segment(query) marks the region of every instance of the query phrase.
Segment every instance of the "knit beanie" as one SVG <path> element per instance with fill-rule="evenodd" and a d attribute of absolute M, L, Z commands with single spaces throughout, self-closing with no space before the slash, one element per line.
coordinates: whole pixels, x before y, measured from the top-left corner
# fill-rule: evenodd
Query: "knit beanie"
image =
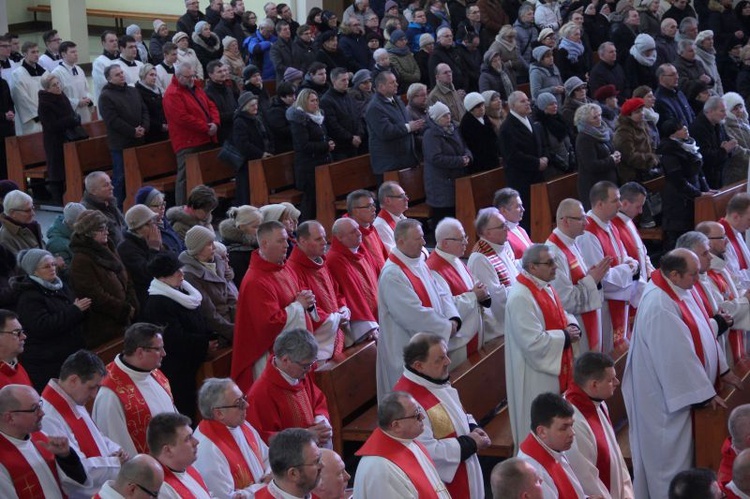
<path fill-rule="evenodd" d="M 371 72 L 366 69 L 359 69 L 354 75 L 352 82 L 352 87 L 357 88 L 360 84 L 364 83 L 369 80 L 372 80 Z"/>
<path fill-rule="evenodd" d="M 215 234 L 209 229 L 200 225 L 195 225 L 189 230 L 187 232 L 185 236 L 185 245 L 189 255 L 194 256 L 202 250 L 207 245 L 215 240 Z"/>
<path fill-rule="evenodd" d="M 233 42 L 237 42 L 237 39 L 231 36 L 226 35 L 222 40 L 222 43 L 224 50 L 228 50 L 231 43 Z"/>
<path fill-rule="evenodd" d="M 535 61 L 540 62 L 548 52 L 552 52 L 552 49 L 546 46 L 542 45 L 537 47 L 532 50 L 532 54 Z"/>
<path fill-rule="evenodd" d="M 480 104 L 485 104 L 484 99 L 481 94 L 475 92 L 471 92 L 465 96 L 463 103 L 466 111 L 470 111 Z"/>
<path fill-rule="evenodd" d="M 162 193 L 152 186 L 144 186 L 139 189 L 136 194 L 135 199 L 135 204 L 142 204 L 148 206 L 152 205 L 156 200 L 159 196 L 163 196 Z"/>
<path fill-rule="evenodd" d="M 548 92 L 543 92 L 537 96 L 536 101 L 536 106 L 538 110 L 544 111 L 550 104 L 557 103 L 557 100 L 554 95 Z"/>
<path fill-rule="evenodd" d="M 181 39 L 185 38 L 189 38 L 187 34 L 183 32 L 178 32 L 173 35 L 172 39 L 172 43 L 177 44 Z"/>
<path fill-rule="evenodd" d="M 81 213 L 86 210 L 85 206 L 80 203 L 73 202 L 66 204 L 63 210 L 63 219 L 66 224 L 70 226 L 74 224 Z"/>
<path fill-rule="evenodd" d="M 126 29 L 126 35 L 134 36 L 137 32 L 141 31 L 141 29 L 139 25 L 135 24 L 130 24 Z"/>
<path fill-rule="evenodd" d="M 448 106 L 443 103 L 439 101 L 429 107 L 428 112 L 429 116 L 433 121 L 437 121 L 441 117 L 450 112 Z"/>
<path fill-rule="evenodd" d="M 153 257 L 147 264 L 147 271 L 155 278 L 169 277 L 182 267 L 176 255 L 171 252 L 163 251 Z"/>
<path fill-rule="evenodd" d="M 33 248 L 29 249 L 25 249 L 20 251 L 17 256 L 17 263 L 20 268 L 29 275 L 33 274 L 42 259 L 47 256 L 52 256 L 52 254 L 45 250 L 37 248 Z"/>
<path fill-rule="evenodd" d="M 153 31 L 157 33 L 161 26 L 166 26 L 166 24 L 163 20 L 159 19 L 155 19 L 153 22 Z"/>
<path fill-rule="evenodd" d="M 208 22 L 204 21 L 198 21 L 195 26 L 194 29 L 194 33 L 199 34 L 201 33 L 203 27 L 207 25 L 210 26 Z"/>
<path fill-rule="evenodd" d="M 421 49 L 428 45 L 433 44 L 435 43 L 435 39 L 432 34 L 427 33 L 423 33 L 419 38 L 419 45 L 420 49 Z"/>
<path fill-rule="evenodd" d="M 642 54 L 649 50 L 652 50 L 656 48 L 655 42 L 653 38 L 649 35 L 644 33 L 640 33 L 635 39 L 634 44 L 636 50 Z"/>
<path fill-rule="evenodd" d="M 283 82 L 291 82 L 297 80 L 302 80 L 304 77 L 304 73 L 300 70 L 296 68 L 292 67 L 287 67 L 283 75 Z"/>

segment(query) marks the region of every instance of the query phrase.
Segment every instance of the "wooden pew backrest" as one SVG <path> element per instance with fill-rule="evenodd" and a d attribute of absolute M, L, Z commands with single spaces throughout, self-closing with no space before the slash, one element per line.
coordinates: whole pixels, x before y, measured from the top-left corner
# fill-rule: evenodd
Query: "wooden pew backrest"
<path fill-rule="evenodd" d="M 135 195 L 141 187 L 149 185 L 162 192 L 173 192 L 175 188 L 177 166 L 176 157 L 170 141 L 167 140 L 127 149 L 123 152 L 125 168 L 126 198 L 124 205 L 125 211 L 135 204 Z"/>
<path fill-rule="evenodd" d="M 533 208 L 534 215 L 531 221 L 531 240 L 540 244 L 546 241 L 556 224 L 556 213 L 557 207 L 561 201 L 567 198 L 578 199 L 577 173 L 571 173 L 546 182 L 531 185 L 531 195 L 530 204 Z"/>
<path fill-rule="evenodd" d="M 694 204 L 695 212 L 695 224 L 705 221 L 715 221 L 725 216 L 726 212 L 726 207 L 729 201 L 735 194 L 747 192 L 747 181 L 741 181 L 736 183 L 722 188 L 718 193 L 708 196 L 702 196 L 695 198 Z"/>
<path fill-rule="evenodd" d="M 396 171 L 389 171 L 384 174 L 384 181 L 392 181 L 398 183 L 405 192 L 409 198 L 409 208 L 405 213 L 406 217 L 420 219 L 426 219 L 431 217 L 432 213 L 431 207 L 426 204 L 426 196 L 424 184 L 424 167 L 420 165 L 416 167 L 403 169 Z"/>
<path fill-rule="evenodd" d="M 296 204 L 301 203 L 302 192 L 296 189 L 294 173 L 294 152 L 288 152 L 264 159 L 250 160 L 248 164 L 250 183 L 250 200 L 252 205 L 259 207 L 268 204 L 273 204 L 287 201 Z"/>
<path fill-rule="evenodd" d="M 492 202 L 496 191 L 506 186 L 504 169 L 500 167 L 491 170 L 456 179 L 455 185 L 456 191 L 456 217 L 462 224 L 469 240 L 466 257 L 470 252 L 477 239 L 474 223 L 478 211 L 483 208 L 492 206 Z"/>
<path fill-rule="evenodd" d="M 235 192 L 235 172 L 233 168 L 217 157 L 221 148 L 216 148 L 210 150 L 188 155 L 186 159 L 187 183 L 187 193 L 199 185 L 207 185 L 213 188 L 218 198 L 230 199 L 234 198 Z"/>
<path fill-rule="evenodd" d="M 329 234 L 339 212 L 345 211 L 345 198 L 351 192 L 358 189 L 365 189 L 374 190 L 377 186 L 377 181 L 370 165 L 370 158 L 368 154 L 316 167 L 316 189 L 317 219 Z"/>
<path fill-rule="evenodd" d="M 94 171 L 110 171 L 112 167 L 112 159 L 105 135 L 75 142 L 64 143 L 65 174 L 66 178 L 66 190 L 63 198 L 65 203 L 78 202 L 83 198 L 85 176 Z"/>

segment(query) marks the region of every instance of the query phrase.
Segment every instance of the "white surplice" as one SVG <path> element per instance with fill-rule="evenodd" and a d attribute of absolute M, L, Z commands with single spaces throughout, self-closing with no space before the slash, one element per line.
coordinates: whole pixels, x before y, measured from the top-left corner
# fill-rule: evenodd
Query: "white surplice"
<path fill-rule="evenodd" d="M 75 415 L 82 419 L 89 429 L 101 455 L 97 457 L 86 457 L 81 450 L 77 438 L 68 424 L 57 410 L 49 401 L 42 397 L 45 401 L 44 411 L 45 415 L 42 421 L 42 429 L 47 435 L 66 436 L 76 451 L 91 483 L 91 487 L 84 489 L 77 493 L 69 495 L 71 499 L 87 499 L 94 495 L 106 481 L 116 478 L 120 468 L 120 461 L 118 457 L 110 456 L 114 453 L 120 451 L 121 447 L 101 433 L 94 423 L 85 407 L 77 404 L 66 394 L 55 380 L 50 380 L 48 384 L 66 401 Z"/>
<path fill-rule="evenodd" d="M 631 218 L 622 212 L 618 212 L 617 216 L 624 221 L 627 228 L 631 236 L 638 246 L 639 259 L 638 257 L 642 277 L 647 278 L 655 269 L 655 268 L 651 260 L 638 230 Z"/>
<path fill-rule="evenodd" d="M 162 62 L 155 66 L 156 71 L 157 75 L 157 86 L 161 89 L 162 95 L 166 91 L 170 84 L 174 75 L 173 73 L 168 73 Z M 175 66 L 172 66 L 173 71 Z"/>
<path fill-rule="evenodd" d="M 382 457 L 376 456 L 364 456 L 359 463 L 354 483 L 354 497 L 358 499 L 409 498 L 418 499 L 417 491 L 410 479 L 396 464 Z M 419 463 L 440 499 L 447 499 L 451 497 L 445 486 L 441 480 L 438 472 L 428 457 L 414 441 L 399 439 L 383 432 L 388 438 L 392 438 L 404 446 L 407 452 L 412 452 Z"/>
<path fill-rule="evenodd" d="M 115 60 L 111 59 L 103 54 L 96 57 L 92 63 L 92 74 L 91 74 L 93 86 L 94 103 L 98 108 L 98 103 L 99 97 L 103 88 L 107 83 L 104 72 L 107 67 L 115 64 Z"/>
<path fill-rule="evenodd" d="M 565 343 L 565 332 L 560 329 L 546 329 L 543 314 L 541 309 L 526 285 L 516 282 L 511 288 L 508 298 L 505 320 L 505 363 L 509 414 L 514 441 L 516 448 L 527 435 L 531 424 L 530 413 L 532 400 L 544 392 L 560 393 L 559 377 L 563 351 Z M 529 274 L 524 274 L 540 288 L 551 294 L 552 291 L 548 284 Z M 567 314 L 568 324 L 578 324 L 574 316 Z"/>
<path fill-rule="evenodd" d="M 239 493 L 246 498 L 252 498 L 257 490 L 264 487 L 264 483 L 255 483 L 241 490 L 235 490 L 229 462 L 218 446 L 197 428 L 193 435 L 199 441 L 197 459 L 194 466 L 201 474 L 209 490 L 214 497 L 220 499 L 230 499 L 234 493 Z M 266 473 L 270 473 L 270 467 L 268 459 L 268 447 L 253 427 L 246 421 L 242 423 L 254 434 L 263 462 L 260 462 L 244 436 L 243 430 L 239 427 L 228 429 L 238 446 L 256 482 L 260 482 L 260 480 Z"/>
<path fill-rule="evenodd" d="M 726 489 L 730 490 L 733 493 L 740 499 L 750 499 L 750 494 L 747 494 L 743 492 L 735 485 L 733 481 L 731 481 L 726 485 Z"/>
<path fill-rule="evenodd" d="M 413 336 L 420 332 L 430 332 L 440 335 L 447 343 L 450 339 L 452 326 L 451 317 L 460 317 L 449 293 L 437 286 L 422 254 L 417 258 L 409 258 L 396 248 L 390 253 L 398 258 L 422 281 L 431 302 L 431 307 L 425 307 L 402 269 L 394 262 L 387 260 L 380 275 L 378 286 L 378 315 L 380 327 L 376 368 L 378 400 L 390 392 L 403 371 L 403 349 Z"/>
<path fill-rule="evenodd" d="M 193 495 L 195 499 L 211 499 L 212 496 L 204 490 L 202 486 L 187 472 L 176 472 L 175 470 L 174 474 L 188 489 Z M 164 481 L 159 492 L 159 499 L 183 499 L 183 497 L 171 486 L 165 481 Z"/>
<path fill-rule="evenodd" d="M 517 457 L 523 459 L 536 469 L 542 479 L 542 487 L 544 495 L 544 499 L 558 499 L 559 496 L 558 491 L 551 476 L 543 466 L 535 459 L 519 450 Z M 569 479 L 571 484 L 575 490 L 579 499 L 583 499 L 587 497 L 572 468 L 567 458 L 567 453 L 563 452 L 557 452 L 549 448 L 534 435 L 533 435 L 544 449 L 560 464 L 565 471 Z"/>
<path fill-rule="evenodd" d="M 127 64 L 127 62 L 120 58 L 112 62 L 118 65 L 122 68 L 126 78 L 126 82 L 130 87 L 134 86 L 140 80 L 139 73 L 140 69 L 143 65 L 143 63 L 139 61 L 135 60 L 133 61 L 134 65 L 132 66 Z"/>
<path fill-rule="evenodd" d="M 728 240 L 726 244 L 726 249 L 724 257 L 728 271 L 733 278 L 737 288 L 750 289 L 750 269 L 740 269 L 738 256 L 733 244 Z M 738 242 L 741 251 L 747 264 L 750 265 L 750 251 L 747 246 L 745 238 L 741 232 L 731 228 Z"/>
<path fill-rule="evenodd" d="M 452 482 L 461 460 L 461 449 L 456 437 L 436 439 L 434 435 L 431 422 L 429 416 L 424 419 L 424 430 L 416 439 L 424 445 L 433 461 L 441 479 L 447 483 Z M 474 418 L 463 410 L 457 390 L 448 383 L 438 384 L 429 381 L 407 370 L 404 370 L 404 377 L 415 383 L 424 387 L 440 400 L 440 404 L 450 419 L 457 436 L 468 435 L 470 431 L 469 424 L 476 424 Z M 482 472 L 476 453 L 464 461 L 466 465 L 470 492 L 470 499 L 484 499 L 484 484 Z M 422 407 L 424 413 L 427 414 L 426 408 Z"/>
<path fill-rule="evenodd" d="M 660 499 L 666 497 L 670 481 L 680 471 L 690 468 L 692 464 L 693 448 L 691 410 L 692 405 L 708 401 L 715 395 L 714 385 L 717 375 L 727 370 L 726 360 L 720 354 L 714 333 L 690 291 L 678 288 L 667 281 L 679 299 L 686 303 L 698 326 L 705 360 L 705 366 L 696 355 L 690 331 L 683 319 L 677 303 L 651 281 L 647 286 L 636 315 L 632 340 L 623 379 L 622 390 L 629 420 L 629 437 L 633 460 L 635 495 L 638 499 Z"/>
<path fill-rule="evenodd" d="M 396 247 L 396 244 L 394 236 L 394 231 L 390 226 L 386 220 L 380 217 L 376 217 L 373 224 L 379 236 L 389 253 L 392 249 Z M 402 215 L 398 216 L 388 212 L 397 224 L 401 220 L 406 219 L 406 216 Z"/>
<path fill-rule="evenodd" d="M 42 131 L 41 123 L 33 120 L 38 117 L 38 94 L 41 89 L 41 76 L 31 76 L 27 70 L 21 64 L 12 71 L 11 76 L 10 89 L 15 108 L 15 127 L 16 135 L 25 135 Z"/>
<path fill-rule="evenodd" d="M 102 433 L 119 445 L 132 457 L 138 453 L 127 428 L 124 410 L 118 396 L 111 390 L 102 385 L 96 396 L 92 412 L 92 418 Z M 144 398 L 152 416 L 164 412 L 178 412 L 168 394 L 149 372 L 136 371 L 124 365 L 118 355 L 114 362 L 129 376 Z"/>
<path fill-rule="evenodd" d="M 52 71 L 59 79 L 65 94 L 68 98 L 73 108 L 81 117 L 81 122 L 86 123 L 92 121 L 92 112 L 93 106 L 79 106 L 81 99 L 87 97 L 93 100 L 88 88 L 87 78 L 84 72 L 80 66 L 70 66 L 61 61 Z M 78 73 L 73 75 L 73 69 Z"/>
<path fill-rule="evenodd" d="M 51 72 L 55 69 L 55 67 L 59 64 L 61 60 L 58 54 L 58 59 L 54 59 L 46 52 L 40 56 L 38 60 L 38 64 L 43 67 L 46 71 Z"/>
<path fill-rule="evenodd" d="M 101 499 L 126 499 L 122 495 L 113 488 L 114 480 L 106 482 L 99 491 L 98 494 Z"/>

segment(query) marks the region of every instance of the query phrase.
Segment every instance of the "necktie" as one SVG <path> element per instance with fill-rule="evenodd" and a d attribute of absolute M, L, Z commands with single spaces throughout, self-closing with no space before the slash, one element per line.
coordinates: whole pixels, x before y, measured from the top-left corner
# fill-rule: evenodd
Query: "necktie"
<path fill-rule="evenodd" d="M 73 67 L 72 69 L 72 73 L 75 77 L 76 76 L 78 75 L 78 71 L 76 67 Z"/>

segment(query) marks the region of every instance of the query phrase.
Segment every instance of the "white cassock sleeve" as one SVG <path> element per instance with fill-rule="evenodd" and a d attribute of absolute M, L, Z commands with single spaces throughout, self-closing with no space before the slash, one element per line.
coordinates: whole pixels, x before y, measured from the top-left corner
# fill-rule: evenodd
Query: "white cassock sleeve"
<path fill-rule="evenodd" d="M 472 290 L 458 295 L 451 296 L 453 304 L 462 322 L 461 330 L 457 332 L 456 336 L 461 336 L 465 338 L 464 343 L 472 338 L 474 334 L 478 332 L 481 326 L 480 306 L 477 300 L 476 295 Z M 432 275 L 435 280 L 437 287 L 443 290 L 450 295 L 450 287 L 445 279 L 437 272 L 431 271 Z"/>
<path fill-rule="evenodd" d="M 595 437 L 589 425 L 582 414 L 576 408 L 573 428 L 575 431 L 575 435 L 573 445 L 569 450 L 565 452 L 567 458 L 578 479 L 587 495 L 597 495 L 607 498 L 611 497 L 610 492 L 599 477 L 599 471 L 596 465 L 597 455 L 597 446 Z"/>
<path fill-rule="evenodd" d="M 291 329 L 299 328 L 302 329 L 306 329 L 305 309 L 303 308 L 302 304 L 295 300 L 285 307 L 287 318 L 286 322 L 281 332 Z"/>
<path fill-rule="evenodd" d="M 621 263 L 620 265 L 612 266 L 601 281 L 605 299 L 610 299 L 626 301 L 630 300 L 632 292 L 631 286 L 633 285 L 633 273 L 630 267 L 627 263 Z M 577 238 L 578 247 L 586 265 L 589 268 L 600 262 L 604 257 L 604 253 L 598 239 L 592 234 L 588 232 L 583 232 L 585 233 Z M 628 257 L 627 260 L 633 260 Z"/>
<path fill-rule="evenodd" d="M 123 408 L 121 402 L 114 392 L 105 387 L 101 387 L 96 396 L 92 412 L 92 418 L 101 432 L 123 448 L 122 449 L 130 456 L 135 456 L 138 452 L 127 429 L 127 425 Z"/>
<path fill-rule="evenodd" d="M 479 253 L 472 253 L 469 258 L 468 265 L 471 274 L 477 282 L 482 282 L 487 288 L 492 300 L 490 309 L 496 320 L 500 328 L 501 332 L 504 332 L 505 310 L 509 289 L 501 283 L 494 268 L 487 257 Z"/>
<path fill-rule="evenodd" d="M 40 78 L 30 76 L 26 69 L 21 66 L 13 71 L 12 75 L 11 96 L 13 100 L 18 120 L 21 124 L 26 125 L 36 117 L 38 116 L 38 93 L 41 88 L 40 83 Z"/>
<path fill-rule="evenodd" d="M 361 499 L 403 498 L 416 499 L 418 496 L 417 492 L 408 476 L 399 468 L 388 460 L 378 456 L 364 456 L 359 464 L 354 483 L 354 497 Z"/>
<path fill-rule="evenodd" d="M 553 249 L 553 255 L 558 268 L 555 279 L 550 283 L 556 291 L 566 312 L 573 314 L 580 314 L 601 308 L 602 306 L 602 293 L 597 288 L 597 284 L 591 276 L 587 275 L 576 284 L 573 284 L 570 275 L 570 269 L 565 255 L 554 245 L 550 245 Z"/>

